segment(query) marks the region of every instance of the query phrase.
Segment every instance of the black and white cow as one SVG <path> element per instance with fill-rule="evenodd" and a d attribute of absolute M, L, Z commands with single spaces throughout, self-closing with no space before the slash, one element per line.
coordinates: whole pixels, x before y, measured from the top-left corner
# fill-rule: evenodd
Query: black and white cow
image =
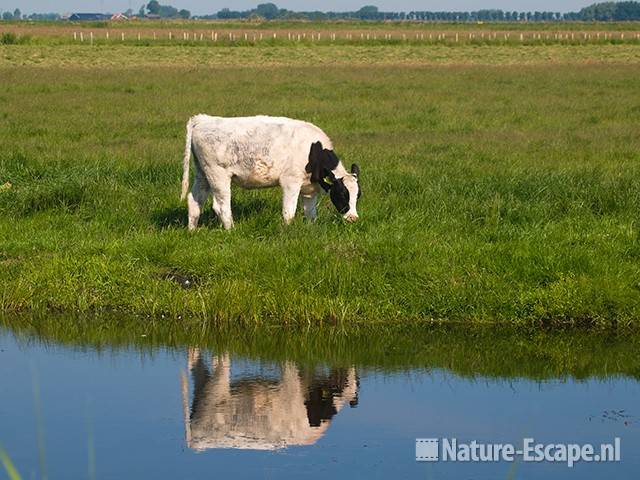
<path fill-rule="evenodd" d="M 295 215 L 299 196 L 302 195 L 304 214 L 310 220 L 316 219 L 317 194 L 323 190 L 329 193 L 332 202 L 347 221 L 352 222 L 358 219 L 356 203 L 361 191 L 358 182 L 359 168 L 355 163 L 348 172 L 333 151 L 332 142 L 322 130 L 313 124 L 288 118 L 263 116 L 230 118 L 196 115 L 188 120 L 183 166 L 182 199 L 188 199 L 189 229 L 195 229 L 205 201 L 211 192 L 213 197 L 213 208 L 226 230 L 233 227 L 231 204 L 231 182 L 246 188 L 261 188 L 279 185 L 283 190 L 283 202 L 282 213 L 285 223 L 290 223 Z M 189 171 L 191 152 L 194 156 L 195 178 L 189 194 Z"/>

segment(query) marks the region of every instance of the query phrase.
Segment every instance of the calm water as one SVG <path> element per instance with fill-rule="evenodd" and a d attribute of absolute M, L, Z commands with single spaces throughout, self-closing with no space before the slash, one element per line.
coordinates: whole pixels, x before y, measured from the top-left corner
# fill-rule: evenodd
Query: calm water
<path fill-rule="evenodd" d="M 514 373 L 499 375 L 439 366 L 377 365 L 370 359 L 362 365 L 334 365 L 330 362 L 286 360 L 286 351 L 275 361 L 254 351 L 250 359 L 231 351 L 190 347 L 119 347 L 58 344 L 53 339 L 0 328 L 0 442 L 25 479 L 47 477 L 51 479 L 97 478 L 102 479 L 149 478 L 157 479 L 252 478 L 310 478 L 565 479 L 638 479 L 640 463 L 640 382 L 611 365 L 611 374 L 585 375 L 579 380 L 563 372 L 535 380 Z M 620 436 L 622 461 L 618 463 L 578 464 L 570 470 L 565 464 L 537 463 L 427 463 L 415 461 L 415 438 L 454 437 L 460 441 L 511 442 L 520 444 L 524 436 L 544 442 L 604 443 Z"/>

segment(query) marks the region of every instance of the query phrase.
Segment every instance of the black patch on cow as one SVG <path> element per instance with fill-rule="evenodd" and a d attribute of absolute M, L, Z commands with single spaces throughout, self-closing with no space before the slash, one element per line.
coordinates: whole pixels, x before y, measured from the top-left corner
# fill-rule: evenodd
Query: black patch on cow
<path fill-rule="evenodd" d="M 331 184 L 324 180 L 327 179 L 333 181 L 335 178 L 332 171 L 338 166 L 339 160 L 333 151 L 328 149 L 324 149 L 321 142 L 320 141 L 312 143 L 310 150 L 308 163 L 305 168 L 306 172 L 311 173 L 311 182 L 319 184 L 325 191 L 329 191 Z"/>
<path fill-rule="evenodd" d="M 344 184 L 343 179 L 335 179 L 334 177 L 329 191 L 331 200 L 334 205 L 340 214 L 346 214 L 349 209 L 349 205 L 350 195 L 348 190 Z"/>
<path fill-rule="evenodd" d="M 336 179 L 333 170 L 339 165 L 339 160 L 336 154 L 332 150 L 323 148 L 322 143 L 319 141 L 313 143 L 310 148 L 309 161 L 305 168 L 308 173 L 311 173 L 311 182 L 319 184 L 325 191 L 330 193 L 330 199 L 340 214 L 348 213 L 349 207 L 350 193 L 344 184 L 343 179 Z M 351 165 L 351 172 L 357 179 L 360 173 L 360 167 L 356 164 Z M 361 195 L 360 186 L 358 181 L 358 199 Z"/>

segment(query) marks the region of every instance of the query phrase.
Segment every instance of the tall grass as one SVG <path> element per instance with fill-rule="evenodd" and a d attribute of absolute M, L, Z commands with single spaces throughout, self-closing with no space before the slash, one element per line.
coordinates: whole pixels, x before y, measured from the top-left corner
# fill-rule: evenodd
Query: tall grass
<path fill-rule="evenodd" d="M 0 185 L 11 184 L 0 190 L 0 308 L 5 311 L 34 310 L 121 311 L 153 315 L 302 323 L 448 319 L 536 323 L 635 324 L 640 312 L 640 244 L 638 234 L 640 200 L 637 71 L 634 65 L 430 66 L 214 67 L 177 68 L 166 66 L 141 68 L 128 64 L 96 71 L 67 66 L 1 68 L 0 115 Z M 319 222 L 310 225 L 299 218 L 289 228 L 281 226 L 279 190 L 233 192 L 237 229 L 224 233 L 208 208 L 200 229 L 192 235 L 185 230 L 186 207 L 178 202 L 181 152 L 186 119 L 199 111 L 217 115 L 273 114 L 305 119 L 318 124 L 332 137 L 341 159 L 362 164 L 361 222 L 345 226 L 325 198 L 321 204 Z M 192 278 L 192 288 L 183 288 L 182 277 Z"/>
<path fill-rule="evenodd" d="M 21 477 L 18 472 L 10 458 L 4 449 L 0 447 L 0 461 L 3 465 L 9 480 L 21 480 Z"/>

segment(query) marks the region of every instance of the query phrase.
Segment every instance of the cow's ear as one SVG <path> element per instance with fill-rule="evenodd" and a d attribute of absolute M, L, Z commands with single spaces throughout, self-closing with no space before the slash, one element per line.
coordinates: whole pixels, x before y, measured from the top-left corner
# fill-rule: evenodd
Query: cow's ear
<path fill-rule="evenodd" d="M 354 163 L 351 167 L 351 174 L 357 177 L 359 177 L 360 173 L 360 169 L 358 165 Z"/>
<path fill-rule="evenodd" d="M 319 142 L 314 142 L 311 146 L 308 159 L 308 163 L 306 167 L 306 171 L 311 174 L 311 182 L 320 182 L 322 178 L 323 162 L 323 148 L 322 143 L 318 141 Z"/>

